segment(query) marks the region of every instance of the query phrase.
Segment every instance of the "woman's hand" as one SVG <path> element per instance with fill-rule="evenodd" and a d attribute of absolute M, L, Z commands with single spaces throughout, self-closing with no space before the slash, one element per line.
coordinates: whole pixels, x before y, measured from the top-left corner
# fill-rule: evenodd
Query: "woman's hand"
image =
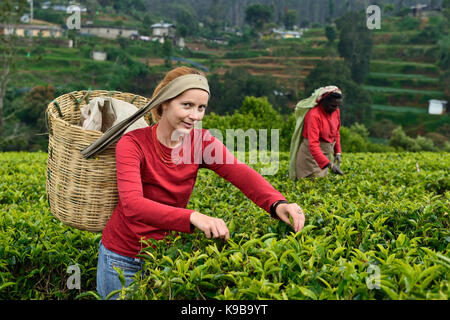
<path fill-rule="evenodd" d="M 300 232 L 304 226 L 305 221 L 305 217 L 301 208 L 298 204 L 294 203 L 282 203 L 277 206 L 276 211 L 277 216 L 284 222 L 290 225 L 294 228 L 295 232 Z M 292 224 L 289 218 L 290 216 L 292 219 Z"/>
<path fill-rule="evenodd" d="M 343 175 L 344 175 L 344 174 L 339 165 L 337 164 L 332 164 L 331 169 L 332 172 L 336 174 Z"/>
<path fill-rule="evenodd" d="M 220 238 L 225 240 L 229 240 L 229 231 L 225 223 L 222 219 L 212 217 L 202 214 L 198 212 L 193 212 L 190 216 L 190 223 L 199 229 L 204 232 L 207 238 Z"/>

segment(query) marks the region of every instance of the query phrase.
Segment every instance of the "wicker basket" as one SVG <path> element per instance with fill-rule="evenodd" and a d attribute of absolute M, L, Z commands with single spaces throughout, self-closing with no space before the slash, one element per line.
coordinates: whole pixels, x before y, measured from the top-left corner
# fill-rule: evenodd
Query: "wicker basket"
<path fill-rule="evenodd" d="M 46 183 L 48 200 L 52 214 L 64 224 L 83 230 L 94 232 L 102 231 L 116 206 L 118 198 L 116 175 L 115 152 L 116 143 L 112 144 L 99 154 L 92 158 L 86 159 L 80 152 L 104 134 L 100 131 L 84 130 L 78 125 L 80 118 L 80 108 L 89 103 L 90 99 L 101 96 L 108 96 L 134 104 L 138 108 L 144 107 L 150 99 L 137 95 L 115 91 L 94 90 L 96 91 L 78 91 L 65 94 L 57 98 L 49 104 L 46 111 L 47 115 L 49 132 L 49 139 Z M 145 116 L 146 122 L 150 123 L 149 117 Z"/>

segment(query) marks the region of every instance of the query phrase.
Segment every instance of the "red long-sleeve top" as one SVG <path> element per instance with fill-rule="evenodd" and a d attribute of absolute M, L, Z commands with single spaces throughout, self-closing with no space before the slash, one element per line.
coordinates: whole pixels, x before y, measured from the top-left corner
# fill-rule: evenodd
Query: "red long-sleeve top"
<path fill-rule="evenodd" d="M 173 153 L 180 154 L 184 162 L 172 168 L 166 166 L 162 161 L 156 150 L 152 135 L 152 127 L 130 131 L 121 137 L 116 146 L 117 185 L 119 194 L 119 201 L 103 231 L 102 242 L 105 247 L 112 251 L 125 256 L 134 257 L 142 250 L 141 238 L 161 240 L 171 231 L 190 233 L 194 232 L 194 228 L 190 223 L 190 214 L 195 211 L 186 208 L 196 181 L 198 170 L 202 168 L 209 168 L 238 188 L 251 200 L 257 205 L 269 213 L 271 205 L 278 200 L 286 200 L 284 196 L 276 190 L 256 171 L 238 160 L 231 154 L 221 141 L 217 139 L 206 129 L 195 129 L 191 130 L 190 136 L 185 138 L 183 144 L 174 150 L 182 150 L 182 155 L 162 144 L 156 139 L 163 153 L 169 156 Z M 184 150 L 190 150 L 190 164 L 188 158 Z"/>
<path fill-rule="evenodd" d="M 310 110 L 305 117 L 302 136 L 308 139 L 311 154 L 321 169 L 323 169 L 330 161 L 323 153 L 320 147 L 320 141 L 324 141 L 330 143 L 336 142 L 334 149 L 335 154 L 341 152 L 340 136 L 339 132 L 341 125 L 339 108 L 334 112 L 330 114 L 325 111 L 322 105 L 319 104 Z"/>

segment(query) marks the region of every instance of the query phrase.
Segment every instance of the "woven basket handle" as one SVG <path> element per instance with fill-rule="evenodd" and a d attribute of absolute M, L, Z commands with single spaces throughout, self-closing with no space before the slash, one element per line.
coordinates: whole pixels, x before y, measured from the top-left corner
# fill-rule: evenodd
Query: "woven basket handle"
<path fill-rule="evenodd" d="M 49 134 L 52 134 L 52 131 L 50 123 L 50 119 L 49 108 L 47 108 L 45 112 L 45 123 Z M 61 119 L 64 117 L 61 111 L 61 109 L 59 103 L 55 100 L 54 100 L 50 103 L 54 105 L 57 111 L 58 115 Z"/>
<path fill-rule="evenodd" d="M 61 118 L 63 118 L 63 113 L 62 115 L 61 109 L 59 103 L 55 100 L 52 101 L 52 102 L 56 108 L 59 116 Z"/>
<path fill-rule="evenodd" d="M 77 99 L 72 93 L 67 94 L 74 100 L 76 108 L 75 109 L 75 110 L 79 110 L 80 108 L 79 106 L 82 101 L 85 100 L 87 105 L 88 103 L 89 105 L 89 99 L 92 92 L 93 91 L 89 88 L 86 92 L 83 97 Z"/>

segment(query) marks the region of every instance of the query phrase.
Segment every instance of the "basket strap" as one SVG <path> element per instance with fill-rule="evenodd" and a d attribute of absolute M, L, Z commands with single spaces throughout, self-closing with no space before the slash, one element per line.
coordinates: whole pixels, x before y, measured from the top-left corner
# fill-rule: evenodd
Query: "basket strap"
<path fill-rule="evenodd" d="M 51 129 L 50 124 L 48 109 L 46 111 L 45 109 L 45 114 L 44 119 L 45 117 L 45 123 L 47 130 L 51 136 L 53 133 Z"/>
<path fill-rule="evenodd" d="M 60 117 L 61 118 L 63 118 L 63 113 L 62 115 L 61 109 L 59 103 L 55 100 L 52 101 L 52 102 L 55 106 Z"/>
<path fill-rule="evenodd" d="M 138 96 L 139 95 L 135 95 L 130 101 L 129 103 L 131 104 L 135 103 L 134 102 Z"/>
<path fill-rule="evenodd" d="M 76 109 L 79 109 L 79 105 L 82 100 L 83 99 L 77 99 L 74 95 L 73 97 L 72 93 L 67 94 L 74 100 L 76 107 Z"/>
<path fill-rule="evenodd" d="M 51 126 L 49 117 L 50 117 L 49 113 L 49 109 L 48 107 L 45 111 L 45 117 L 44 115 L 45 120 L 45 124 L 48 131 L 51 136 L 53 134 Z M 63 118 L 63 113 L 62 115 L 61 109 L 59 103 L 55 100 L 54 100 L 49 104 L 53 104 L 56 108 L 57 111 L 60 118 Z"/>
<path fill-rule="evenodd" d="M 84 97 L 84 98 L 86 102 L 86 104 L 89 104 L 90 96 L 92 92 L 92 91 L 89 87 L 88 90 L 85 96 Z"/>

